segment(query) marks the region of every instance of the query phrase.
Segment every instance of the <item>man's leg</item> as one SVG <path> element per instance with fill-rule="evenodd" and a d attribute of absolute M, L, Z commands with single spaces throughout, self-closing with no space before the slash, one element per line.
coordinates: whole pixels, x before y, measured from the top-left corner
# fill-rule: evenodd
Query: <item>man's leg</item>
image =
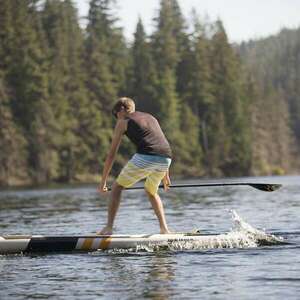
<path fill-rule="evenodd" d="M 160 197 L 157 193 L 154 195 L 153 195 L 146 190 L 146 192 L 148 196 L 155 213 L 159 221 L 160 228 L 160 232 L 161 234 L 165 234 L 170 233 L 170 232 L 167 225 L 165 217 L 163 205 Z"/>
<path fill-rule="evenodd" d="M 97 234 L 110 235 L 112 234 L 113 230 L 113 226 L 115 217 L 119 207 L 122 193 L 123 187 L 116 182 L 114 182 L 111 193 L 110 198 L 111 196 L 108 207 L 108 211 L 107 224 L 101 231 L 97 232 Z"/>

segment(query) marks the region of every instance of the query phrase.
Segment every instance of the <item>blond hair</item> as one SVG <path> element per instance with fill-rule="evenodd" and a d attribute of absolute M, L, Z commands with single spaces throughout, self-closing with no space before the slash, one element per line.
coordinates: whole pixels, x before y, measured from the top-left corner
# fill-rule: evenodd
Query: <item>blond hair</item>
<path fill-rule="evenodd" d="M 115 115 L 123 108 L 127 113 L 131 113 L 135 111 L 135 102 L 130 98 L 126 97 L 122 97 L 118 99 L 118 100 L 113 107 L 112 111 L 113 115 Z"/>

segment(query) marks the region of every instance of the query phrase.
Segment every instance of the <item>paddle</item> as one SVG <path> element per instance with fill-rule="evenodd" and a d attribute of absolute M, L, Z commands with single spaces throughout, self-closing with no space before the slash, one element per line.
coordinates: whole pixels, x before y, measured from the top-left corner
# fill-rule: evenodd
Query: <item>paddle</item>
<path fill-rule="evenodd" d="M 183 184 L 171 185 L 168 187 L 173 188 L 181 188 L 200 187 L 209 187 L 228 186 L 250 186 L 256 189 L 263 191 L 271 192 L 277 190 L 283 185 L 279 184 L 274 184 L 254 183 L 204 183 L 202 184 Z M 136 187 L 132 187 L 126 189 L 128 190 L 135 190 L 144 189 L 144 187 L 143 186 L 140 186 Z M 163 184 L 158 187 L 163 188 Z"/>

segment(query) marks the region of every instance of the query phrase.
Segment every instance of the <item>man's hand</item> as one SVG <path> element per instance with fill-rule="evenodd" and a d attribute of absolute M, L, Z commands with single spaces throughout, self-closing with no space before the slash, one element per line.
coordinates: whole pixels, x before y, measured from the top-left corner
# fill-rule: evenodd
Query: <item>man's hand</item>
<path fill-rule="evenodd" d="M 169 172 L 167 171 L 163 179 L 163 182 L 164 190 L 167 191 L 170 189 L 171 181 L 169 176 Z"/>
<path fill-rule="evenodd" d="M 107 192 L 108 190 L 107 186 L 106 185 L 106 181 L 101 181 L 101 182 L 98 187 L 98 189 L 97 187 L 98 192 L 102 194 Z"/>

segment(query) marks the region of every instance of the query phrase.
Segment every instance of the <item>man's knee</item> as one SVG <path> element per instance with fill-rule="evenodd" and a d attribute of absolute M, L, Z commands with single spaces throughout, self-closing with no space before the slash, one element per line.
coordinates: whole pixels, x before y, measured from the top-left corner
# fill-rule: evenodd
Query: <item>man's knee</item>
<path fill-rule="evenodd" d="M 149 198 L 156 198 L 158 195 L 158 193 L 154 193 L 149 191 L 148 189 L 147 191 L 147 187 L 145 187 L 145 191 Z"/>

